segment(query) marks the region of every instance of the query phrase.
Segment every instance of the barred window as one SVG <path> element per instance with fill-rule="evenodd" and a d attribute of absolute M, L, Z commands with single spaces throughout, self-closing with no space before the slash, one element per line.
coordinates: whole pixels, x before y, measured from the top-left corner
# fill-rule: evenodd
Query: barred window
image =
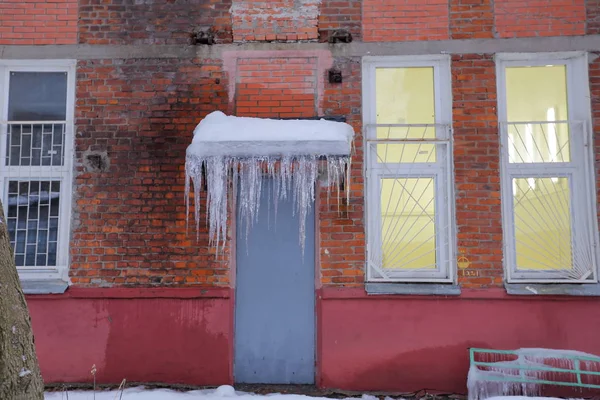
<path fill-rule="evenodd" d="M 586 54 L 522 54 L 516 55 L 502 54 L 497 56 L 497 67 L 500 128 L 502 148 L 501 156 L 502 190 L 506 274 L 509 282 L 596 282 L 596 246 L 597 226 L 595 208 L 591 142 L 589 94 Z"/>
<path fill-rule="evenodd" d="M 452 282 L 454 278 L 453 270 L 454 238 L 452 232 L 453 212 L 451 190 L 451 117 L 450 62 L 448 57 L 369 57 L 364 60 L 365 119 L 367 186 L 368 254 L 367 280 L 371 282 Z"/>
<path fill-rule="evenodd" d="M 42 68 L 37 63 L 2 61 L 0 65 L 0 91 L 6 104 L 0 115 L 0 196 L 4 205 L 11 244 L 14 252 L 15 262 L 23 279 L 56 278 L 66 278 L 69 241 L 72 153 L 73 83 L 73 65 L 69 62 L 45 62 Z"/>

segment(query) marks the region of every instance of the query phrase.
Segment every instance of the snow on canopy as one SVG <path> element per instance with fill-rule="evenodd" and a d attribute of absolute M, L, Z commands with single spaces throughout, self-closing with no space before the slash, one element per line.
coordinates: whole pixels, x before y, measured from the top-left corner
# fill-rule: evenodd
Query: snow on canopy
<path fill-rule="evenodd" d="M 327 172 L 328 191 L 334 183 L 339 188 L 340 184 L 348 179 L 350 168 L 350 157 L 354 132 L 351 126 L 345 123 L 323 120 L 282 120 L 229 116 L 217 110 L 204 118 L 195 129 L 192 142 L 187 148 L 185 171 L 186 217 L 189 213 L 190 182 L 194 184 L 194 211 L 197 233 L 200 220 L 200 190 L 205 182 L 207 189 L 207 214 L 210 244 L 221 248 L 225 246 L 228 209 L 228 194 L 231 182 L 236 182 L 239 186 L 238 204 L 240 217 L 244 220 L 247 234 L 252 223 L 257 220 L 262 189 L 271 190 L 276 214 L 278 201 L 290 198 L 295 202 L 295 210 L 300 220 L 299 243 L 304 250 L 306 216 L 315 199 L 315 188 L 320 172 Z M 266 177 L 273 182 L 267 187 L 264 183 Z"/>
<path fill-rule="evenodd" d="M 215 111 L 202 120 L 195 129 L 192 143 L 187 150 L 187 156 L 206 157 L 214 156 L 257 157 L 298 156 L 311 154 L 330 155 L 349 155 L 354 132 L 351 126 L 345 123 L 322 120 L 282 120 L 229 116 L 219 111 Z"/>

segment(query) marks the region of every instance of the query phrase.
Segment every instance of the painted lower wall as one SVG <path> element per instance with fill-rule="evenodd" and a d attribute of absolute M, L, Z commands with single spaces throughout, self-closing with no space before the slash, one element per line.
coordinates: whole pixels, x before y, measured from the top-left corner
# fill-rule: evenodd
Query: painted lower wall
<path fill-rule="evenodd" d="M 96 365 L 98 383 L 118 383 L 124 378 L 131 382 L 155 382 L 182 383 L 196 385 L 214 385 L 231 383 L 231 324 L 230 289 L 201 290 L 197 289 L 82 289 L 70 288 L 66 294 L 58 296 L 29 296 L 28 300 L 42 374 L 46 383 L 79 382 L 90 382 L 92 377 L 90 373 L 92 365 Z"/>
<path fill-rule="evenodd" d="M 402 296 L 367 296 L 362 289 L 328 289 L 318 290 L 317 382 L 320 387 L 362 391 L 379 390 L 408 392 L 423 389 L 465 394 L 469 347 L 512 349 L 523 347 L 567 348 L 600 354 L 600 343 L 597 333 L 600 328 L 599 302 L 596 298 L 508 296 L 501 290 L 464 291 L 460 297 Z M 216 385 L 232 383 L 233 337 L 233 296 L 229 289 L 71 289 L 63 296 L 28 296 L 42 373 L 47 383 L 72 382 L 89 382 L 91 365 L 97 365 L 97 380 L 102 383 L 118 383 L 124 378 L 131 382 L 153 382 Z"/>
<path fill-rule="evenodd" d="M 509 296 L 500 289 L 473 291 L 463 290 L 461 297 L 445 298 L 428 296 L 412 297 L 367 297 L 362 289 L 326 289 L 321 292 L 320 366 L 322 371 L 319 381 L 321 386 L 354 390 L 376 389 L 409 392 L 426 389 L 465 394 L 468 366 L 468 348 L 473 347 L 504 349 L 516 349 L 524 347 L 540 347 L 577 350 L 600 354 L 600 341 L 596 332 L 600 325 L 599 300 L 592 298 Z"/>

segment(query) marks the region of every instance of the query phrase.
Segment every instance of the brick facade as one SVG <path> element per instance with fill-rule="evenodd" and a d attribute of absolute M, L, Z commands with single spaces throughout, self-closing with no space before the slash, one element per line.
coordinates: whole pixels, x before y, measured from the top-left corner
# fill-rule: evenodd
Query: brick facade
<path fill-rule="evenodd" d="M 213 58 L 179 59 L 104 59 L 79 61 L 77 68 L 76 115 L 76 162 L 70 274 L 74 284 L 84 286 L 109 285 L 231 285 L 231 248 L 220 258 L 215 258 L 204 224 L 196 242 L 193 226 L 187 234 L 183 194 L 183 167 L 185 150 L 194 127 L 209 111 L 220 110 L 242 116 L 285 117 L 344 116 L 355 129 L 355 151 L 352 165 L 349 204 L 328 203 L 324 190 L 319 197 L 319 257 L 322 286 L 357 286 L 364 282 L 365 245 L 361 69 L 361 57 L 333 57 L 329 49 L 291 50 L 280 44 L 268 50 L 237 51 L 232 46 Z M 594 0 L 551 0 L 531 2 L 512 0 L 458 0 L 398 1 L 384 0 L 262 1 L 236 0 L 106 1 L 94 0 L 42 2 L 11 1 L 0 3 L 0 44 L 190 45 L 192 33 L 205 28 L 213 32 L 217 43 L 281 41 L 324 42 L 333 30 L 348 29 L 355 41 L 376 42 L 576 35 L 598 33 L 599 2 Z M 452 93 L 457 239 L 458 253 L 472 262 L 468 269 L 458 271 L 458 282 L 465 288 L 500 286 L 503 282 L 501 205 L 499 175 L 499 151 L 494 54 L 464 54 L 452 56 Z M 599 90 L 600 65 L 596 59 L 590 66 L 594 128 L 600 129 Z M 106 152 L 110 162 L 106 172 L 89 171 L 83 161 L 87 153 Z M 343 84 L 329 84 L 326 73 L 333 66 L 342 72 Z"/>
<path fill-rule="evenodd" d="M 361 285 L 364 280 L 365 253 L 366 247 L 364 215 L 364 184 L 362 163 L 363 157 L 363 148 L 361 128 L 361 115 L 360 108 L 362 103 L 360 86 L 361 78 L 360 58 L 342 58 L 334 60 L 334 65 L 342 72 L 344 79 L 342 84 L 326 84 L 322 101 L 323 116 L 334 116 L 345 115 L 348 123 L 352 125 L 355 131 L 354 145 L 355 151 L 351 168 L 351 179 L 349 190 L 349 202 L 339 205 L 335 199 L 335 189 L 328 203 L 326 190 L 322 189 L 320 196 L 319 223 L 321 284 L 326 285 L 337 285 L 352 286 Z M 341 198 L 346 194 L 340 193 Z"/>
<path fill-rule="evenodd" d="M 230 0 L 177 0 L 163 1 L 153 0 L 149 1 L 93 0 L 79 0 L 79 43 L 92 44 L 109 44 L 113 45 L 126 44 L 191 44 L 192 34 L 201 30 L 212 30 L 217 43 L 226 43 L 231 42 L 231 18 L 228 12 L 232 5 Z"/>
<path fill-rule="evenodd" d="M 547 0 L 528 3 L 520 0 L 495 0 L 494 4 L 495 10 L 495 23 L 498 36 L 504 38 L 515 37 L 585 35 L 586 6 L 584 0 Z"/>
<path fill-rule="evenodd" d="M 587 0 L 585 4 L 586 4 L 586 34 L 600 34 L 600 0 Z"/>
<path fill-rule="evenodd" d="M 600 217 L 600 138 L 597 134 L 600 130 L 600 61 L 597 57 L 593 62 L 589 64 L 590 89 L 592 113 L 592 126 L 594 142 L 594 149 L 596 168 L 595 172 L 597 181 L 596 185 L 597 201 L 596 205 L 598 214 Z"/>
<path fill-rule="evenodd" d="M 363 37 L 365 42 L 405 41 L 418 40 L 441 40 L 449 38 L 449 9 L 447 0 L 429 0 L 425 2 L 418 0 L 363 0 Z"/>
<path fill-rule="evenodd" d="M 71 274 L 73 283 L 80 285 L 110 285 L 131 284 L 154 285 L 189 284 L 228 285 L 227 250 L 224 259 L 215 258 L 215 250 L 208 247 L 208 232 L 203 226 L 197 242 L 192 221 L 187 235 L 183 187 L 183 159 L 194 127 L 201 118 L 214 109 L 227 109 L 227 85 L 219 60 L 172 60 L 105 60 L 81 61 L 78 65 L 76 120 L 77 129 L 75 190 L 74 197 L 75 210 L 71 249 Z M 107 151 L 110 161 L 108 171 L 90 172 L 82 165 L 84 153 L 89 151 Z"/>
<path fill-rule="evenodd" d="M 454 151 L 457 238 L 459 256 L 465 256 L 471 263 L 468 269 L 458 270 L 458 281 L 462 287 L 479 287 L 500 286 L 503 281 L 502 252 L 502 231 L 500 193 L 498 124 L 496 110 L 496 82 L 495 65 L 491 54 L 454 56 L 452 60 Z"/>
<path fill-rule="evenodd" d="M 333 31 L 343 29 L 349 31 L 355 40 L 360 40 L 362 33 L 361 19 L 362 9 L 362 0 L 348 0 L 344 1 L 336 0 L 322 0 L 322 4 L 320 10 L 318 23 L 319 35 L 320 41 L 327 41 L 330 35 Z"/>
<path fill-rule="evenodd" d="M 72 180 L 72 203 L 63 201 L 68 184 L 59 195 L 60 213 L 70 208 L 68 287 L 61 265 L 24 278 L 42 373 L 47 384 L 92 382 L 116 386 L 126 377 L 129 381 L 208 386 L 236 383 L 237 348 L 236 338 L 261 339 L 292 333 L 314 344 L 314 382 L 317 387 L 362 392 L 416 393 L 426 387 L 439 393 L 464 393 L 469 366 L 468 348 L 561 348 L 600 354 L 598 300 L 599 285 L 506 285 L 502 206 L 496 52 L 588 52 L 597 206 L 600 215 L 600 58 L 596 42 L 600 37 L 600 0 L 0 0 L 0 92 L 5 94 L 12 67 L 75 72 L 73 136 L 68 121 L 59 121 L 74 145 L 72 176 L 68 171 L 61 177 Z M 184 160 L 195 126 L 216 109 L 232 115 L 271 118 L 343 117 L 355 130 L 349 182 L 329 196 L 322 180 L 316 192 L 315 256 L 302 265 L 314 270 L 302 292 L 315 304 L 296 302 L 287 287 L 301 288 L 286 269 L 289 286 L 282 285 L 280 275 L 260 276 L 251 271 L 253 288 L 266 288 L 260 301 L 278 306 L 292 318 L 307 310 L 315 332 L 282 322 L 280 315 L 255 306 L 248 320 L 268 334 L 239 335 L 243 284 L 251 281 L 237 275 L 236 208 L 230 207 L 227 243 L 222 254 L 209 241 L 205 190 L 201 190 L 199 231 L 193 218 L 194 193 L 186 210 Z M 362 81 L 379 61 L 400 56 L 407 66 L 433 66 L 435 84 L 425 87 L 440 95 L 433 107 L 418 106 L 402 115 L 390 106 L 387 111 L 396 120 L 409 120 L 417 107 L 431 123 L 429 109 L 445 123 L 451 107 L 452 159 L 451 196 L 429 194 L 436 212 L 450 210 L 454 261 L 464 260 L 442 283 L 434 270 L 419 271 L 426 279 L 399 283 L 365 282 L 368 240 L 366 210 L 382 199 L 365 196 L 365 121 L 374 119 L 364 114 L 371 88 Z M 398 76 L 388 82 L 411 93 L 425 93 L 398 71 Z M 428 182 L 446 172 L 439 162 L 415 173 Z M 353 43 L 328 43 L 333 31 L 349 31 Z M 211 45 L 194 42 L 198 32 L 208 32 L 215 39 Z M 7 133 L 6 106 L 0 113 L 0 133 Z M 331 69 L 341 72 L 342 83 L 329 83 Z M 58 223 L 56 243 L 62 248 L 64 226 Z M 431 216 L 429 204 L 409 215 Z M 432 189 L 445 193 L 446 175 Z M 436 229 L 446 228 L 445 218 L 433 219 Z M 263 317 L 277 318 L 280 326 L 265 324 Z M 541 110 L 551 119 L 553 103 Z M 28 203 L 43 205 L 41 194 Z M 23 248 L 33 246 L 26 233 Z M 90 365 L 97 366 L 97 375 L 90 376 Z M 282 362 L 272 370 L 288 370 Z M 554 130 L 558 147 L 562 133 Z M 288 257 L 285 248 L 276 255 Z M 269 344 L 269 351 L 283 348 Z M 423 235 L 412 242 L 429 240 Z"/>
<path fill-rule="evenodd" d="M 470 1 L 472 0 L 450 0 L 450 31 L 452 39 L 487 38 L 494 37 L 494 4 L 492 0 Z"/>
<path fill-rule="evenodd" d="M 309 57 L 273 58 L 267 57 L 261 58 L 246 58 L 238 59 L 236 75 L 239 79 L 236 83 L 237 88 L 235 97 L 236 105 L 235 114 L 240 116 L 288 118 L 311 117 L 316 116 L 317 72 L 317 57 Z"/>
<path fill-rule="evenodd" d="M 41 1 L 3 0 L 0 4 L 0 45 L 38 45 L 61 44 L 77 44 L 78 1 L 74 0 L 67 0 Z"/>
<path fill-rule="evenodd" d="M 234 0 L 231 9 L 231 15 L 234 41 L 284 41 L 313 40 L 318 38 L 318 27 L 319 5 L 315 0 L 290 0 L 268 1 L 244 0 Z"/>

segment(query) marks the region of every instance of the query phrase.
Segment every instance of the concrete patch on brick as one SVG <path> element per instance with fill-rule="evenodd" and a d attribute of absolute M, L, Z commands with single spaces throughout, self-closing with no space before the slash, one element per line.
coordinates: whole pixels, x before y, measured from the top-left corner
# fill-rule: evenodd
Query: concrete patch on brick
<path fill-rule="evenodd" d="M 230 10 L 232 20 L 233 38 L 234 42 L 247 41 L 280 41 L 313 40 L 318 38 L 318 19 L 321 0 L 304 0 L 258 1 L 234 0 Z"/>

